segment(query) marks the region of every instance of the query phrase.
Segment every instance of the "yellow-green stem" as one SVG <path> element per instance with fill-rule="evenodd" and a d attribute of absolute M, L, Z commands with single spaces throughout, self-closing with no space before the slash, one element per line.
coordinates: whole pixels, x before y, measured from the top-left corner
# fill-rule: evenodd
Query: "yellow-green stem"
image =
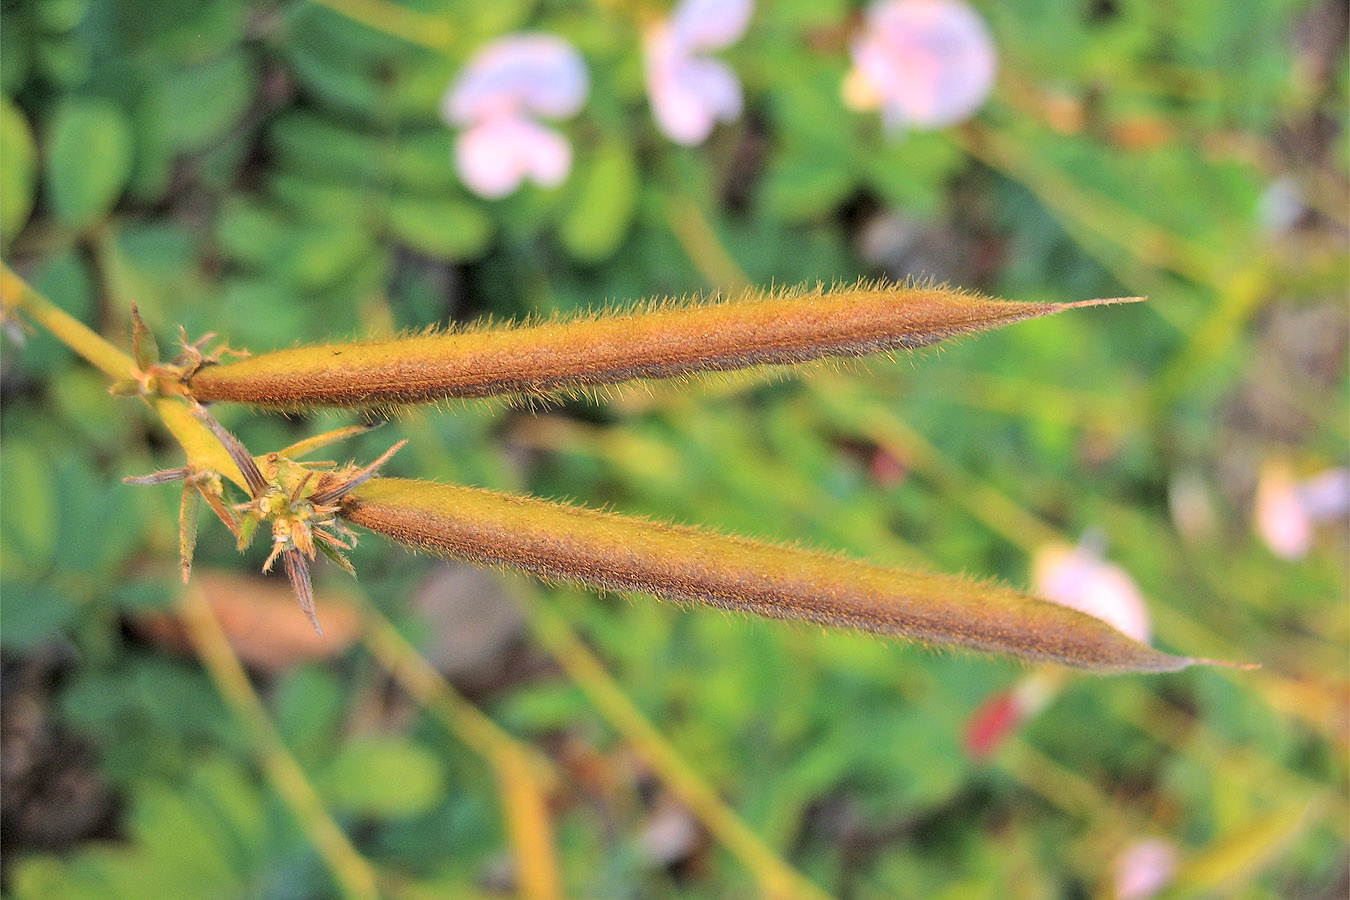
<path fill-rule="evenodd" d="M 363 610 L 366 621 L 365 643 L 377 660 L 415 700 L 493 767 L 498 781 L 510 841 L 514 849 L 521 892 L 527 900 L 556 900 L 563 895 L 547 795 L 557 777 L 547 759 L 512 737 L 457 692 L 373 606 L 366 604 Z"/>
<path fill-rule="evenodd" d="M 629 699 L 595 656 L 578 637 L 564 618 L 525 584 L 513 592 L 529 611 L 528 622 L 536 635 L 602 713 L 656 772 L 661 781 L 679 798 L 719 842 L 749 869 L 767 898 L 775 900 L 829 900 L 831 896 L 790 866 L 744 823 Z"/>
<path fill-rule="evenodd" d="M 375 869 L 358 852 L 328 813 L 321 798 L 281 739 L 214 614 L 197 587 L 189 587 L 184 591 L 178 610 L 189 639 L 215 685 L 232 710 L 248 730 L 259 753 L 263 768 L 282 799 L 295 816 L 333 876 L 343 896 L 349 900 L 377 900 L 380 896 Z"/>
<path fill-rule="evenodd" d="M 4 264 L 0 262 L 0 302 L 5 310 L 20 310 L 49 331 L 61 342 L 117 382 L 133 378 L 136 372 L 134 360 L 38 292 Z M 217 472 L 243 488 L 243 476 L 220 443 L 200 421 L 192 416 L 186 398 L 166 396 L 150 396 L 142 399 L 159 415 L 165 426 L 183 447 L 190 465 Z"/>
<path fill-rule="evenodd" d="M 64 344 L 116 381 L 132 377 L 135 370 L 133 359 L 36 291 L 5 264 L 0 262 L 0 302 L 5 310 L 20 309 L 49 331 Z"/>

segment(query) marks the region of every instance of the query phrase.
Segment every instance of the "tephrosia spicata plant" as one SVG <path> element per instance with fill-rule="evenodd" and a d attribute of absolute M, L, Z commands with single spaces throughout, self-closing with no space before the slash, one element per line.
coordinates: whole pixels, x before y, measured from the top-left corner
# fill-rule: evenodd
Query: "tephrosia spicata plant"
<path fill-rule="evenodd" d="M 355 544 L 355 525 L 419 550 L 612 590 L 644 592 L 668 599 L 1011 655 L 1098 671 L 1170 671 L 1207 661 L 1162 653 L 1089 613 L 998 584 L 879 566 L 832 555 L 531 498 L 426 481 L 378 477 L 402 441 L 365 466 L 303 462 L 308 453 L 364 429 L 348 427 L 267 453 L 247 449 L 210 414 L 207 404 L 236 403 L 279 413 L 338 406 L 377 414 L 411 404 L 493 396 L 532 401 L 636 379 L 651 379 L 902 351 L 1048 314 L 1126 299 L 1043 304 L 998 300 L 944 287 L 864 283 L 827 290 L 753 291 L 716 300 L 653 303 L 641 308 L 511 325 L 459 328 L 383 340 L 304 346 L 253 355 L 183 335 L 181 352 L 162 361 L 150 331 L 133 308 L 132 356 L 127 356 L 52 305 L 6 268 L 2 277 L 5 313 L 25 312 L 111 376 L 113 394 L 138 396 L 155 410 L 186 452 L 185 465 L 127 480 L 139 484 L 184 483 L 180 529 L 183 578 L 190 576 L 199 498 L 225 523 L 243 549 L 265 524 L 272 544 L 264 569 L 280 560 L 305 611 L 315 623 L 309 567 L 320 552 L 355 575 L 343 552 Z"/>

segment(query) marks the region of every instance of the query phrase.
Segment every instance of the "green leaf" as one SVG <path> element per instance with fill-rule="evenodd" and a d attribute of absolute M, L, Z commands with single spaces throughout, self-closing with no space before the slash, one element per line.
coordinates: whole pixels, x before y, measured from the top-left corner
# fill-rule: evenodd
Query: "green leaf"
<path fill-rule="evenodd" d="M 3 584 L 4 603 L 0 603 L 0 646 L 11 651 L 24 651 L 34 649 L 50 642 L 60 634 L 62 629 L 74 621 L 79 610 L 68 594 L 44 586 L 7 580 Z"/>
<path fill-rule="evenodd" d="M 425 50 L 313 4 L 294 4 L 285 15 L 288 39 L 280 48 L 289 69 L 303 92 L 320 105 L 342 112 L 345 118 L 386 124 L 405 115 L 426 119 L 454 72 L 457 63 L 446 54 Z M 453 21 L 457 33 L 463 33 L 460 12 L 455 12 Z"/>
<path fill-rule="evenodd" d="M 278 727 L 287 743 L 300 761 L 307 763 L 325 758 L 333 745 L 346 705 L 341 685 L 329 670 L 316 666 L 300 666 L 288 670 L 281 676 L 275 689 L 274 702 Z"/>
<path fill-rule="evenodd" d="M 322 785 L 326 795 L 334 805 L 348 811 L 379 816 L 407 816 L 423 812 L 436 803 L 444 789 L 445 774 L 439 760 L 426 749 L 406 739 L 389 737 L 372 737 L 347 743 L 341 748 L 323 773 Z"/>
<path fill-rule="evenodd" d="M 277 246 L 285 239 L 289 227 L 283 216 L 273 209 L 235 196 L 226 202 L 216 218 L 215 235 L 221 246 L 234 260 L 252 265 L 263 265 L 275 255 Z"/>
<path fill-rule="evenodd" d="M 131 129 L 123 112 L 114 104 L 105 100 L 85 97 L 70 99 L 58 108 L 49 125 L 45 166 L 53 212 L 66 224 L 76 227 L 87 226 L 105 216 L 117 201 L 128 181 L 133 158 L 133 145 Z"/>
<path fill-rule="evenodd" d="M 63 37 L 37 41 L 35 48 L 35 62 L 40 76 L 46 80 L 67 89 L 74 89 L 88 81 L 92 62 L 92 55 L 88 45 Z"/>
<path fill-rule="evenodd" d="M 854 185 L 854 178 L 838 159 L 822 156 L 781 157 L 772 161 L 767 168 L 762 188 L 763 204 L 768 212 L 784 221 L 797 222 L 816 220 L 826 217 L 843 201 Z"/>
<path fill-rule="evenodd" d="M 134 614 L 141 614 L 149 611 L 166 612 L 170 610 L 177 600 L 176 587 L 173 582 L 160 578 L 151 579 L 147 578 L 122 583 L 109 591 L 105 596 L 107 602 L 118 608 Z"/>
<path fill-rule="evenodd" d="M 0 456 L 0 482 L 4 489 L 4 500 L 0 507 L 0 558 L 7 573 L 21 572 L 40 573 L 50 565 L 55 553 L 58 528 L 57 486 L 48 456 L 34 444 L 17 440 L 6 441 Z"/>
<path fill-rule="evenodd" d="M 131 826 L 139 841 L 149 848 L 156 859 L 154 869 L 158 877 L 186 888 L 198 885 L 228 885 L 236 879 L 232 865 L 225 855 L 229 834 L 223 828 L 224 823 L 208 818 L 209 807 L 196 795 L 160 783 L 139 793 L 138 801 L 131 814 Z"/>
<path fill-rule="evenodd" d="M 349 179 L 336 182 L 281 172 L 269 179 L 268 192 L 297 219 L 308 221 L 324 221 L 343 220 L 370 227 L 373 217 L 371 213 L 387 202 L 387 198 L 382 191 Z"/>
<path fill-rule="evenodd" d="M 105 886 L 97 885 L 72 873 L 79 865 L 66 862 L 54 856 L 42 855 L 14 860 L 12 895 L 13 900 L 106 900 L 108 894 Z"/>
<path fill-rule="evenodd" d="M 898 139 L 885 139 L 885 145 L 864 156 L 866 177 L 888 205 L 915 214 L 936 217 L 940 215 L 945 197 L 944 185 L 953 173 L 965 163 L 965 157 L 952 141 L 939 134 L 910 133 Z"/>
<path fill-rule="evenodd" d="M 247 107 L 253 95 L 256 77 L 250 61 L 241 51 L 207 64 L 184 69 L 157 83 L 160 90 L 159 113 L 169 141 L 180 151 L 193 152 L 206 149 L 237 121 Z"/>
<path fill-rule="evenodd" d="M 613 254 L 627 233 L 635 213 L 639 183 L 637 167 L 628 146 L 622 140 L 610 140 L 600 147 L 590 165 L 578 175 L 579 185 L 575 200 L 560 224 L 559 235 L 562 244 L 573 257 L 584 262 L 599 262 Z"/>
<path fill-rule="evenodd" d="M 387 212 L 389 229 L 402 241 L 413 248 L 439 258 L 458 261 L 476 257 L 484 251 L 493 233 L 493 223 L 479 207 L 467 201 L 455 200 L 420 200 L 408 198 L 394 198 L 389 201 Z"/>
<path fill-rule="evenodd" d="M 28 219 L 33 207 L 37 177 L 37 152 L 30 127 L 22 111 L 6 97 L 0 97 L 0 246 L 7 247 Z"/>
<path fill-rule="evenodd" d="M 89 0 L 43 0 L 35 5 L 36 20 L 39 26 L 47 32 L 58 33 L 71 31 L 83 20 L 89 7 Z"/>
<path fill-rule="evenodd" d="M 4 27 L 0 31 L 0 90 L 9 96 L 16 95 L 23 87 L 28 77 L 32 62 L 32 50 L 29 23 L 20 11 L 19 13 L 6 13 Z"/>

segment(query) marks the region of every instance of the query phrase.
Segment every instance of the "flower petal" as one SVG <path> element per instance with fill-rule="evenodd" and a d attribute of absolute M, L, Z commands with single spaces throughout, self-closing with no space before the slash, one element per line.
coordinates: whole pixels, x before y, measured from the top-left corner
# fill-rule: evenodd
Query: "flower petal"
<path fill-rule="evenodd" d="M 1151 636 L 1151 624 L 1143 596 L 1131 577 L 1121 567 L 1103 560 L 1089 540 L 1077 547 L 1055 544 L 1048 545 L 1037 551 L 1033 563 L 1033 580 L 1037 593 L 1050 600 L 1099 618 L 1141 643 L 1148 643 Z"/>
<path fill-rule="evenodd" d="M 996 55 L 988 29 L 975 11 L 958 0 L 889 0 L 869 7 L 865 31 L 852 47 L 855 69 L 882 99 L 883 114 L 889 122 L 915 128 L 936 129 L 955 124 L 969 117 L 983 103 L 992 88 L 996 71 Z"/>
<path fill-rule="evenodd" d="M 730 46 L 739 40 L 747 29 L 754 10 L 753 0 L 683 0 L 674 11 L 669 21 L 675 44 L 686 52 L 720 49 Z"/>
<path fill-rule="evenodd" d="M 1258 483 L 1253 523 L 1257 533 L 1275 555 L 1287 560 L 1301 560 L 1311 551 L 1313 539 L 1313 522 L 1299 495 L 1298 486 L 1291 467 L 1281 460 L 1269 460 L 1262 468 Z"/>
<path fill-rule="evenodd" d="M 557 187 L 566 177 L 571 167 L 571 147 L 561 135 L 528 119 L 507 115 L 487 120 L 463 132 L 456 141 L 456 166 L 466 185 L 476 194 L 492 200 L 514 192 L 527 177 L 544 187 Z"/>
<path fill-rule="evenodd" d="M 1301 503 L 1308 514 L 1315 521 L 1345 521 L 1347 514 L 1350 510 L 1350 469 L 1338 468 L 1325 470 L 1300 482 L 1297 491 Z"/>
<path fill-rule="evenodd" d="M 1168 885 L 1175 876 L 1180 860 L 1180 854 L 1175 844 L 1164 838 L 1153 838 L 1136 841 L 1127 846 L 1116 860 L 1114 878 L 1115 894 L 1118 900 L 1148 900 Z"/>
<path fill-rule="evenodd" d="M 441 116 L 451 125 L 469 125 L 510 113 L 527 112 L 551 118 L 566 118 L 575 114 L 585 102 L 589 86 L 584 60 L 572 45 L 557 36 L 541 33 L 519 33 L 503 37 L 481 48 L 471 59 L 442 101 Z"/>
<path fill-rule="evenodd" d="M 741 87 L 733 71 L 725 64 L 717 60 L 683 55 L 675 44 L 669 28 L 659 27 L 648 33 L 646 60 L 646 79 L 654 117 L 660 130 L 677 143 L 692 146 L 706 141 L 717 121 L 734 121 L 742 111 Z"/>

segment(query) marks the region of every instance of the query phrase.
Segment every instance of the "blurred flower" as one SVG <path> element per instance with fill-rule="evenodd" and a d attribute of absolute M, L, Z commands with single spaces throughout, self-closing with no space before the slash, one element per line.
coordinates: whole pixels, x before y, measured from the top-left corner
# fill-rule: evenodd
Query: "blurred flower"
<path fill-rule="evenodd" d="M 1258 534 L 1274 554 L 1284 559 L 1295 560 L 1304 558 L 1312 548 L 1314 525 L 1319 522 L 1345 520 L 1350 513 L 1350 468 L 1329 469 L 1303 481 L 1296 479 L 1289 464 L 1283 460 L 1273 459 L 1264 463 L 1259 477 L 1254 514 L 1254 525 Z"/>
<path fill-rule="evenodd" d="M 1059 691 L 1062 679 L 1059 674 L 1046 671 L 1024 676 L 1011 687 L 992 694 L 978 707 L 967 722 L 964 743 L 967 754 L 973 759 L 982 761 L 991 758 L 1004 741 L 1024 722 L 1032 718 L 1050 704 Z"/>
<path fill-rule="evenodd" d="M 1183 471 L 1174 475 L 1168 484 L 1168 503 L 1170 515 L 1179 534 L 1189 542 L 1195 543 L 1210 537 L 1217 527 L 1217 517 L 1206 482 L 1197 472 Z"/>
<path fill-rule="evenodd" d="M 465 131 L 456 142 L 455 155 L 457 166 L 466 183 L 475 193 L 488 198 L 502 197 L 513 192 L 526 177 L 543 187 L 558 186 L 565 178 L 571 165 L 571 150 L 566 140 L 556 132 L 529 119 L 515 116 L 504 116 L 486 120 Z"/>
<path fill-rule="evenodd" d="M 1137 641 L 1148 643 L 1151 637 L 1150 620 L 1142 594 L 1132 578 L 1120 566 L 1104 561 L 1100 540 L 1088 534 L 1076 548 L 1061 544 L 1049 544 L 1038 549 L 1033 560 L 1033 583 L 1037 593 L 1045 598 L 1101 619 Z"/>
<path fill-rule="evenodd" d="M 494 199 L 512 193 L 527 178 L 544 187 L 553 187 L 563 182 L 571 166 L 571 147 L 559 133 L 538 123 L 534 117 L 568 118 L 581 109 L 588 92 L 588 76 L 581 56 L 567 41 L 542 32 L 507 35 L 478 50 L 441 101 L 441 114 L 446 123 L 464 128 L 456 142 L 455 155 L 456 167 L 468 187 L 478 195 Z"/>
<path fill-rule="evenodd" d="M 1256 207 L 1256 217 L 1261 228 L 1269 235 L 1279 235 L 1292 230 L 1307 213 L 1308 209 L 1297 179 L 1289 175 L 1284 175 L 1277 178 L 1262 192 Z"/>
<path fill-rule="evenodd" d="M 1140 590 L 1122 568 L 1103 559 L 1100 539 L 1089 533 L 1076 548 L 1055 542 L 1038 549 L 1032 560 L 1034 592 L 1046 599 L 1102 619 L 1134 639 L 1147 643 L 1151 636 L 1150 618 Z M 978 760 L 990 759 L 1006 738 L 1024 723 L 1049 706 L 1062 688 L 1064 676 L 1060 670 L 1045 670 L 1025 676 L 1010 688 L 994 693 L 979 706 L 967 721 L 964 744 L 969 757 Z"/>
<path fill-rule="evenodd" d="M 645 77 L 655 119 L 659 129 L 675 142 L 691 146 L 705 141 L 716 123 L 734 121 L 742 111 L 741 86 L 734 72 L 724 63 L 699 54 L 727 47 L 739 40 L 746 30 L 753 11 L 753 0 L 682 0 L 668 19 L 660 21 L 648 28 L 644 36 Z"/>
<path fill-rule="evenodd" d="M 1114 875 L 1115 897 L 1119 900 L 1148 900 L 1168 885 L 1176 874 L 1180 855 L 1174 843 L 1161 837 L 1136 841 L 1128 845 L 1116 859 Z"/>
<path fill-rule="evenodd" d="M 851 46 L 854 65 L 844 84 L 845 104 L 856 110 L 880 109 L 886 128 L 940 129 L 967 119 L 983 103 L 993 86 L 997 62 L 992 40 L 984 22 L 972 8 L 959 0 L 882 0 L 867 9 L 865 29 Z"/>

